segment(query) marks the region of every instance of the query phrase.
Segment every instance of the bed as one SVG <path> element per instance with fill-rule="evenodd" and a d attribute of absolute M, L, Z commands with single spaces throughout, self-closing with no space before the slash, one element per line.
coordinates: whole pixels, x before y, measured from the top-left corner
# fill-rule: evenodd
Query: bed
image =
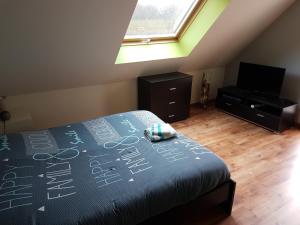
<path fill-rule="evenodd" d="M 201 204 L 205 205 L 209 203 L 222 205 L 228 214 L 230 214 L 233 200 L 235 184 L 230 178 L 230 174 L 223 160 L 199 144 L 180 134 L 176 138 L 154 143 L 146 139 L 144 135 L 144 129 L 154 123 L 163 123 L 160 119 L 150 112 L 146 111 L 132 111 L 98 118 L 91 120 L 43 130 L 0 136 L 0 224 L 14 225 L 134 225 L 174 208 L 197 201 Z"/>

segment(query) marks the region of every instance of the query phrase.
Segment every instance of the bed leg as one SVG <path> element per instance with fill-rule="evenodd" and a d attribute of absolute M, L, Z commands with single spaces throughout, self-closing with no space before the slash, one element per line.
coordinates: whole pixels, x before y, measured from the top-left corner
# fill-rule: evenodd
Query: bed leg
<path fill-rule="evenodd" d="M 230 180 L 230 183 L 228 196 L 227 200 L 223 203 L 221 203 L 221 207 L 224 209 L 225 213 L 229 216 L 231 215 L 233 205 L 234 197 L 235 194 L 236 182 L 232 180 Z"/>

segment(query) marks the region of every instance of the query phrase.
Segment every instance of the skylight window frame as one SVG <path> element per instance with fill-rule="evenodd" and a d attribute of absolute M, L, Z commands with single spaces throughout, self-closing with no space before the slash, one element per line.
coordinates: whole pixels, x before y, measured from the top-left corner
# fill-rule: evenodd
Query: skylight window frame
<path fill-rule="evenodd" d="M 197 0 L 197 2 L 193 8 L 184 19 L 184 20 L 179 27 L 177 32 L 175 36 L 158 36 L 160 35 L 149 36 L 141 37 L 143 36 L 136 38 L 125 38 L 126 34 L 123 40 L 122 45 L 137 45 L 152 44 L 163 43 L 176 42 L 180 41 L 181 38 L 197 16 L 208 0 Z"/>

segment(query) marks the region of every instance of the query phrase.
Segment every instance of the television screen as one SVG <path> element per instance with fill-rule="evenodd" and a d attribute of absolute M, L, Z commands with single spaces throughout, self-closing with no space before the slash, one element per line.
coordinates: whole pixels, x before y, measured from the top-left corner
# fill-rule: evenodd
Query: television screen
<path fill-rule="evenodd" d="M 241 61 L 240 65 L 237 84 L 237 87 L 244 89 L 247 89 L 251 91 L 256 92 L 267 95 L 275 96 L 279 96 L 281 91 L 282 84 L 285 73 L 285 69 L 283 68 L 273 67 L 255 64 L 242 62 Z"/>

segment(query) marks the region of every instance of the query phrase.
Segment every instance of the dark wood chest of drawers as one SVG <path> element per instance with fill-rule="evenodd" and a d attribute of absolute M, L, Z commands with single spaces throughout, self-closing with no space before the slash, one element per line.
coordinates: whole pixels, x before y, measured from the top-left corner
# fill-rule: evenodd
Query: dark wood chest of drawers
<path fill-rule="evenodd" d="M 189 110 L 191 94 L 192 76 L 178 72 L 174 72 L 172 73 L 162 74 L 149 76 L 139 77 L 138 80 L 138 109 L 143 110 L 148 110 L 152 112 L 166 122 L 173 122 L 185 119 L 189 116 Z"/>

